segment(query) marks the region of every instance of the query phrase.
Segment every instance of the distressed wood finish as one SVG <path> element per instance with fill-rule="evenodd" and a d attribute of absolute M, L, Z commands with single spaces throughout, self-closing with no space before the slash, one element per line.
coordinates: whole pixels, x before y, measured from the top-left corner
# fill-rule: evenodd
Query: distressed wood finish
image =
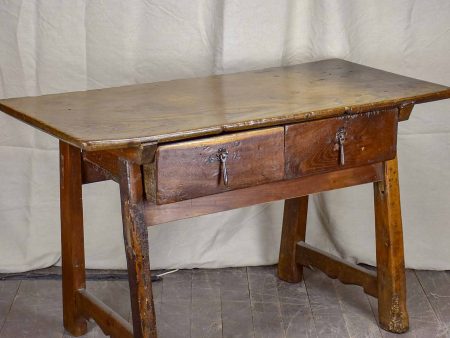
<path fill-rule="evenodd" d="M 132 163 L 128 161 L 120 160 L 119 164 L 120 174 L 120 189 L 122 210 L 123 226 L 123 231 L 129 278 L 130 291 L 133 325 L 134 338 L 157 338 L 155 312 L 153 301 L 150 268 L 147 227 L 145 223 L 143 214 L 144 204 L 143 180 L 141 174 L 141 167 L 137 164 Z"/>
<path fill-rule="evenodd" d="M 78 290 L 86 288 L 85 277 L 84 242 L 83 227 L 82 184 L 82 162 L 81 153 L 79 149 L 64 142 L 60 141 L 59 145 L 60 153 L 60 199 L 61 221 L 61 253 L 63 282 L 63 307 L 64 326 L 72 335 L 77 336 L 85 334 L 87 329 L 87 324 L 77 303 L 76 298 Z"/>
<path fill-rule="evenodd" d="M 117 314 L 105 304 L 85 290 L 79 290 L 77 293 L 77 302 L 84 316 L 88 319 L 93 318 L 105 334 L 113 338 L 133 338 L 132 326 L 124 319 Z"/>
<path fill-rule="evenodd" d="M 93 151 L 91 152 L 83 152 L 83 173 L 85 174 L 86 182 L 87 184 L 90 179 L 94 179 L 99 176 L 103 176 L 106 178 L 119 182 L 120 173 L 119 170 L 119 160 L 117 156 L 108 151 Z"/>
<path fill-rule="evenodd" d="M 206 196 L 184 201 L 167 204 L 159 205 L 152 203 L 147 203 L 145 209 L 145 220 L 147 225 L 150 226 L 177 220 L 219 212 L 252 205 L 257 204 L 303 196 L 313 193 L 357 185 L 382 180 L 383 177 L 381 164 L 374 164 L 368 166 L 341 170 L 340 171 L 311 176 L 285 181 L 268 183 L 263 185 L 225 192 L 216 195 Z"/>
<path fill-rule="evenodd" d="M 156 175 L 154 179 L 147 179 L 146 186 L 147 196 L 158 204 L 170 203 L 218 193 L 280 180 L 284 178 L 284 129 L 280 127 L 244 132 L 209 138 L 160 146 L 156 152 L 155 169 L 150 169 Z M 220 149 L 225 149 L 228 153 L 226 164 L 228 176 L 228 183 L 226 186 L 223 179 L 223 173 L 218 156 Z"/>
<path fill-rule="evenodd" d="M 286 162 L 286 177 L 291 178 L 364 165 L 384 161 L 395 157 L 396 151 L 397 127 L 398 109 L 378 111 L 354 115 L 347 115 L 341 117 L 286 126 L 285 152 Z M 340 164 L 339 146 L 336 134 L 343 127 L 345 138 L 344 145 L 345 165 Z"/>
<path fill-rule="evenodd" d="M 448 336 L 450 320 L 450 311 L 448 300 L 450 293 L 450 271 L 407 271 L 408 307 L 411 319 L 410 331 L 402 335 L 393 335 L 378 328 L 376 298 L 365 295 L 358 286 L 341 284 L 338 280 L 332 281 L 318 270 L 305 269 L 305 283 L 294 284 L 278 281 L 276 291 L 273 285 L 276 266 L 238 268 L 244 271 L 238 275 L 234 269 L 192 269 L 192 282 L 191 327 L 179 333 L 194 338 L 200 337 L 217 338 L 243 335 L 249 326 L 250 338 L 260 333 L 260 321 L 252 326 L 252 317 L 259 318 L 272 313 L 280 320 L 273 308 L 278 302 L 281 308 L 281 323 L 286 331 L 278 338 L 325 337 L 325 331 L 331 326 L 336 337 L 335 327 L 341 323 L 349 332 L 338 337 L 398 337 L 435 338 Z M 70 333 L 63 333 L 61 311 L 61 286 L 58 280 L 28 280 L 1 280 L 5 275 L 0 274 L 0 337 L 30 337 L 30 332 L 35 333 L 34 338 L 71 338 Z M 87 288 L 106 304 L 120 313 L 126 318 L 129 312 L 129 291 L 126 281 L 90 281 L 87 274 Z M 153 285 L 154 298 L 163 303 L 170 303 L 179 294 L 189 299 L 188 271 L 171 274 L 168 300 L 162 293 L 166 279 Z M 157 313 L 159 323 L 170 325 L 174 318 L 185 318 L 185 307 L 176 307 L 176 301 L 170 312 Z M 99 327 L 92 326 L 85 338 L 106 338 Z M 264 325 L 268 333 L 278 330 L 280 323 L 270 318 Z M 24 315 L 30 313 L 30 303 L 39 315 Z M 250 313 L 240 317 L 243 307 L 250 309 Z M 159 330 L 159 337 L 172 337 Z M 41 276 L 45 273 L 36 271 L 30 275 Z M 248 282 L 243 276 L 247 270 Z M 254 302 L 258 306 L 248 306 Z M 176 329 L 181 327 L 175 322 Z M 252 297 L 253 290 L 256 297 Z"/>
<path fill-rule="evenodd" d="M 350 113 L 357 113 L 397 107 L 408 102 L 422 103 L 450 97 L 450 88 L 394 74 L 342 60 L 332 59 L 285 67 L 279 67 L 248 72 L 200 78 L 178 80 L 61 94 L 0 100 L 0 110 L 80 148 L 90 150 L 125 148 L 147 142 L 164 142 L 189 139 L 238 130 L 250 129 L 325 118 Z"/>
<path fill-rule="evenodd" d="M 401 76 L 341 60 L 325 60 L 306 64 L 233 74 L 35 97 L 0 100 L 0 109 L 22 121 L 59 138 L 61 162 L 61 207 L 64 325 L 71 334 L 80 335 L 86 332 L 86 318 L 93 318 L 107 334 L 118 337 L 156 338 L 157 334 L 150 271 L 147 226 L 278 200 L 286 200 L 285 204 L 278 276 L 288 282 L 302 281 L 304 265 L 316 266 L 333 278 L 363 286 L 367 293 L 378 297 L 379 326 L 394 333 L 408 330 L 402 231 L 396 154 L 397 122 L 408 119 L 415 104 L 441 99 L 450 98 L 450 88 Z M 83 232 L 82 185 L 111 179 L 119 183 L 134 332 L 126 321 L 85 290 Z M 306 245 L 305 240 L 308 194 L 370 182 L 374 182 L 377 264 L 377 275 Z M 281 335 L 283 331 L 280 324 L 270 333 L 267 323 L 287 311 L 293 319 L 292 303 L 275 303 L 269 300 L 278 290 L 271 275 L 251 275 L 251 283 L 244 283 L 242 269 L 231 280 L 221 282 L 220 295 L 223 327 L 221 331 L 225 336 L 264 334 Z M 173 320 L 161 325 L 162 333 L 175 338 L 189 331 L 203 334 L 194 326 L 204 318 L 191 316 L 190 304 L 203 307 L 192 294 L 192 275 L 188 275 L 180 295 L 172 291 L 169 277 L 164 283 L 165 302 L 161 302 L 160 312 Z M 304 329 L 305 335 L 315 331 L 320 336 L 354 331 L 346 329 L 341 319 L 335 324 L 325 318 L 322 304 L 331 304 L 316 293 L 312 299 L 318 314 L 314 323 L 326 323 L 324 330 Z M 226 148 L 229 185 L 225 187 L 222 179 L 223 169 L 216 157 L 220 148 Z M 343 126 L 345 134 L 343 163 L 336 134 Z M 183 309 L 184 318 L 172 314 L 174 309 Z M 217 322 L 217 314 L 210 313 L 208 317 Z M 211 332 L 217 335 L 220 331 L 216 326 Z M 311 323 L 308 313 L 301 316 Z M 330 301 L 337 303 L 336 292 Z M 235 310 L 235 303 L 239 303 L 239 311 Z"/>
<path fill-rule="evenodd" d="M 151 142 L 149 143 L 145 143 L 134 146 L 123 148 L 111 149 L 106 152 L 117 158 L 128 161 L 135 164 L 142 165 L 152 163 L 154 160 L 155 153 L 157 149 L 157 144 Z"/>
<path fill-rule="evenodd" d="M 406 102 L 400 105 L 399 108 L 399 121 L 404 121 L 408 120 L 411 114 L 414 107 L 415 102 L 413 101 L 409 101 L 411 102 Z"/>
<path fill-rule="evenodd" d="M 306 266 L 312 266 L 317 268 L 333 279 L 337 278 L 340 281 L 345 284 L 355 284 L 363 287 L 364 292 L 374 297 L 377 297 L 377 274 L 361 267 L 355 264 L 349 263 L 339 258 L 329 254 L 321 250 L 314 248 L 303 241 L 297 243 L 296 261 L 300 264 Z"/>
<path fill-rule="evenodd" d="M 397 158 L 384 163 L 384 181 L 374 183 L 375 221 L 376 243 L 377 274 L 378 288 L 378 303 L 379 321 L 381 327 L 392 332 L 400 333 L 408 330 L 409 324 L 408 316 L 406 308 L 406 287 L 404 257 L 403 238 L 398 175 L 398 169 Z"/>
<path fill-rule="evenodd" d="M 291 283 L 298 282 L 302 280 L 303 267 L 299 264 L 297 264 L 296 258 L 297 242 L 305 240 L 308 206 L 308 195 L 301 197 L 286 200 L 284 206 L 283 222 L 278 267 L 278 277 L 283 280 Z"/>

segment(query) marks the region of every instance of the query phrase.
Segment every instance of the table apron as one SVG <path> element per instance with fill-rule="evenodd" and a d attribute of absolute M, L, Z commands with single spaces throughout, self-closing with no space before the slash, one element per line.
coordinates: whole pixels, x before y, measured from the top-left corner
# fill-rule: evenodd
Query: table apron
<path fill-rule="evenodd" d="M 158 205 L 147 201 L 144 212 L 146 224 L 149 226 L 228 210 L 264 203 L 294 198 L 320 192 L 374 182 L 382 181 L 384 177 L 383 172 L 383 162 L 365 166 L 347 169 L 293 179 L 276 182 L 230 191 L 208 196 L 166 204 Z"/>

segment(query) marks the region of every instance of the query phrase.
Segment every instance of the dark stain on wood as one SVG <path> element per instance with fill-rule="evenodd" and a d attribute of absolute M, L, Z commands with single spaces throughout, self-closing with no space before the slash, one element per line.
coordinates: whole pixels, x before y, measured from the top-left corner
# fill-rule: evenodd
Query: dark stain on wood
<path fill-rule="evenodd" d="M 336 278 L 344 284 L 355 284 L 363 287 L 364 292 L 372 296 L 377 297 L 377 274 L 358 265 L 347 262 L 337 257 L 331 255 L 321 250 L 312 247 L 304 242 L 299 242 L 297 245 L 296 257 L 298 263 L 304 266 L 312 266 L 317 268 L 332 278 Z"/>
<path fill-rule="evenodd" d="M 378 111 L 355 115 L 349 115 L 341 117 L 291 125 L 286 126 L 285 154 L 286 162 L 286 178 L 292 178 L 347 168 L 375 163 L 391 159 L 396 156 L 397 122 L 398 111 L 394 109 L 385 111 Z M 340 164 L 339 142 L 337 136 L 340 131 L 344 133 L 343 149 L 344 165 Z"/>
<path fill-rule="evenodd" d="M 149 186 L 146 191 L 151 191 L 156 188 L 154 199 L 157 204 L 162 204 L 185 200 L 226 191 L 253 186 L 274 181 L 282 180 L 284 176 L 284 141 L 283 128 L 271 128 L 203 139 L 194 141 L 182 142 L 160 146 L 157 151 L 155 164 L 157 168 L 150 171 L 156 174 L 153 180 L 156 187 Z M 219 158 L 221 149 L 228 153 L 225 163 L 228 179 L 227 185 L 224 181 L 222 164 Z"/>
<path fill-rule="evenodd" d="M 303 276 L 303 268 L 296 260 L 297 243 L 300 241 L 305 241 L 308 206 L 308 196 L 301 197 L 285 200 L 283 218 L 282 230 L 278 268 L 278 277 L 286 282 L 297 283 L 301 281 Z"/>
<path fill-rule="evenodd" d="M 156 338 L 157 334 L 155 312 L 153 301 L 152 288 L 150 271 L 149 252 L 147 228 L 143 216 L 144 200 L 143 183 L 141 173 L 141 167 L 130 162 L 121 160 L 119 165 L 120 171 L 120 189 L 122 210 L 123 226 L 123 231 L 130 287 L 130 294 L 133 323 L 133 332 L 135 338 Z"/>

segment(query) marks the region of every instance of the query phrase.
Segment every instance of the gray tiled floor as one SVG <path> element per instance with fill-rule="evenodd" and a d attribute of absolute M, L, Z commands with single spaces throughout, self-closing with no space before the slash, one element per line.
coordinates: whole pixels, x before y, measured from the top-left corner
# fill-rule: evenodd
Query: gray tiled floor
<path fill-rule="evenodd" d="M 265 267 L 233 268 L 213 270 L 184 270 L 165 277 L 163 281 L 154 283 L 155 302 L 158 320 L 158 330 L 160 338 L 194 337 L 321 337 L 450 337 L 450 272 L 420 271 L 407 271 L 408 302 L 411 330 L 402 336 L 390 334 L 378 328 L 376 316 L 377 310 L 376 300 L 364 294 L 358 286 L 342 285 L 339 281 L 329 279 L 318 271 L 306 270 L 305 283 L 290 284 L 279 281 L 275 276 L 275 267 Z M 62 329 L 61 283 L 57 280 L 25 280 L 0 281 L 0 337 L 8 338 L 33 337 L 70 337 Z M 88 281 L 88 289 L 130 321 L 130 308 L 127 282 L 123 280 Z M 86 337 L 104 337 L 101 330 L 92 322 Z"/>

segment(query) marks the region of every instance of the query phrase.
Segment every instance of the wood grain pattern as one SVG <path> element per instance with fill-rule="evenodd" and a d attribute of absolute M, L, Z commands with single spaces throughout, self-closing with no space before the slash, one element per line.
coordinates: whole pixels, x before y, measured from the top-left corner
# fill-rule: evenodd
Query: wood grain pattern
<path fill-rule="evenodd" d="M 82 153 L 83 163 L 87 162 L 92 165 L 87 164 L 87 168 L 83 168 L 83 173 L 89 174 L 90 168 L 88 167 L 95 167 L 93 169 L 98 172 L 98 175 L 92 175 L 94 178 L 101 175 L 109 178 L 119 183 L 120 172 L 119 161 L 118 157 L 114 154 L 108 151 L 93 151 L 89 152 L 83 151 Z"/>
<path fill-rule="evenodd" d="M 164 276 L 162 288 L 161 311 L 160 315 L 162 319 L 160 322 L 158 319 L 158 335 L 163 338 L 165 337 L 182 338 L 190 338 L 191 328 L 191 319 L 192 315 L 191 311 L 192 297 L 192 270 L 181 270 L 173 274 L 171 274 Z"/>
<path fill-rule="evenodd" d="M 196 269 L 192 271 L 192 279 L 191 314 L 191 328 L 190 333 L 191 337 L 218 338 L 222 338 L 222 315 L 220 291 L 220 270 L 215 269 L 203 270 Z"/>
<path fill-rule="evenodd" d="M 85 277 L 84 242 L 83 223 L 82 188 L 82 161 L 80 149 L 61 141 L 59 142 L 60 151 L 60 200 L 61 222 L 61 241 L 62 251 L 61 255 L 63 280 L 62 283 L 63 287 L 64 325 L 67 331 L 76 336 L 86 333 L 87 326 L 86 321 L 76 301 L 76 295 L 78 290 L 86 288 Z"/>
<path fill-rule="evenodd" d="M 309 269 L 304 269 L 304 279 L 308 294 L 310 305 L 314 320 L 317 336 L 319 338 L 328 338 L 349 337 L 349 333 L 346 324 L 340 305 L 339 299 L 333 286 L 333 280 L 329 278 L 324 274 L 318 271 L 312 271 Z"/>
<path fill-rule="evenodd" d="M 147 226 L 287 198 L 280 255 L 279 276 L 288 281 L 298 281 L 302 279 L 301 265 L 317 266 L 330 276 L 344 282 L 361 284 L 369 294 L 378 295 L 379 326 L 392 332 L 403 332 L 408 329 L 402 231 L 396 152 L 397 121 L 408 119 L 414 104 L 450 97 L 450 88 L 389 73 L 340 60 L 325 60 L 301 65 L 219 76 L 28 98 L 0 100 L 0 110 L 60 138 L 61 174 L 61 205 L 64 325 L 71 334 L 80 335 L 86 332 L 86 318 L 94 317 L 105 332 L 118 337 L 157 338 L 149 260 Z M 204 332 L 196 326 L 201 320 L 192 316 L 192 305 L 204 311 L 205 303 L 197 290 L 193 298 L 192 279 L 171 286 L 171 276 L 166 279 L 159 313 L 168 320 L 159 330 L 170 337 L 187 337 L 194 334 L 218 336 L 219 298 L 223 336 L 286 336 L 286 327 L 280 323 L 289 304 L 280 304 L 278 297 L 279 288 L 273 274 L 234 269 L 234 275 L 220 280 L 220 289 L 207 289 L 216 301 L 207 303 L 217 310 L 207 316 L 217 324 L 210 331 Z M 82 194 L 80 185 L 112 178 L 120 184 L 124 236 L 130 287 L 133 333 L 128 322 L 85 291 Z M 349 265 L 305 244 L 307 198 L 308 194 L 374 181 L 377 260 L 377 277 L 353 265 Z M 352 335 L 344 317 L 338 313 L 340 299 L 323 297 L 312 287 L 310 298 L 315 322 L 303 331 L 307 336 L 313 332 L 319 336 Z M 225 186 L 221 176 L 224 170 L 216 156 L 220 147 L 229 151 L 227 165 L 229 185 Z M 345 127 L 345 163 L 340 164 L 336 132 Z M 323 305 L 337 304 L 330 313 Z M 319 280 L 327 288 L 335 285 Z M 179 140 L 183 142 L 162 144 Z M 144 187 L 148 198 L 145 202 Z"/>
<path fill-rule="evenodd" d="M 427 321 L 429 323 L 434 324 L 435 329 L 438 329 L 439 336 L 450 336 L 450 271 L 432 271 L 418 270 L 414 272 L 423 289 L 429 303 L 429 306 L 425 307 L 429 313 L 429 307 L 431 307 L 438 321 L 437 325 L 433 320 L 430 319 L 431 315 L 428 316 Z M 423 320 L 417 323 L 417 327 L 422 327 Z M 408 298 L 411 294 L 410 289 L 408 289 Z M 411 318 L 412 324 L 414 324 L 414 317 Z M 418 316 L 419 320 L 422 317 Z"/>
<path fill-rule="evenodd" d="M 268 274 L 274 273 L 276 266 L 247 268 L 249 278 L 261 276 L 257 283 L 257 300 L 277 301 L 273 296 L 277 294 L 281 309 L 281 320 L 286 338 L 311 337 L 320 338 L 324 332 L 344 332 L 338 328 L 343 317 L 347 333 L 338 337 L 381 337 L 386 337 L 443 338 L 449 335 L 449 317 L 450 272 L 442 271 L 407 271 L 406 276 L 408 292 L 407 298 L 411 322 L 410 330 L 400 336 L 383 330 L 379 330 L 376 324 L 377 310 L 377 300 L 370 296 L 365 295 L 359 287 L 343 284 L 338 281 L 331 281 L 318 270 L 305 269 L 305 275 L 309 288 L 303 283 L 289 283 L 277 280 L 277 292 L 274 292 L 271 277 L 264 281 Z M 239 336 L 258 337 L 251 321 L 254 314 L 251 310 L 248 289 L 252 287 L 245 280 L 245 267 L 236 269 L 192 269 L 191 337 L 219 338 L 225 336 Z M 61 303 L 61 284 L 54 280 L 4 280 L 0 279 L 0 316 L 3 303 L 8 309 L 2 330 L 0 322 L 0 338 L 19 338 L 38 337 L 68 338 L 73 336 L 62 330 Z M 129 290 L 127 281 L 88 281 L 87 288 L 109 306 L 126 318 L 129 311 Z M 176 273 L 172 275 L 170 291 L 180 294 L 178 290 L 187 287 L 189 271 L 181 271 L 180 276 Z M 102 338 L 106 337 L 93 321 L 88 324 L 89 332 L 82 338 Z M 169 317 L 158 316 L 159 320 L 164 321 L 183 316 L 186 309 L 173 307 Z M 222 335 L 222 320 L 221 291 L 222 280 L 224 285 L 223 294 L 227 312 L 224 321 L 227 335 Z M 164 281 L 152 284 L 156 303 L 160 302 Z M 281 324 L 274 321 L 267 322 L 275 326 L 269 327 L 267 332 L 273 332 Z M 367 299 L 373 307 L 373 312 L 368 308 Z M 159 332 L 161 338 L 172 338 Z M 242 311 L 243 305 L 250 313 Z M 308 293 L 313 302 L 311 308 Z M 246 313 L 243 317 L 238 320 L 241 313 Z M 20 281 L 19 291 L 16 290 Z M 234 322 L 227 321 L 235 318 Z"/>
<path fill-rule="evenodd" d="M 4 281 L 0 281 L 0 333 L 12 306 L 15 297 L 18 291 L 20 284 L 20 280 L 8 280 Z"/>
<path fill-rule="evenodd" d="M 397 107 L 406 102 L 421 103 L 450 97 L 450 88 L 390 73 L 338 59 L 333 59 L 286 67 L 280 67 L 241 73 L 171 81 L 35 97 L 0 100 L 0 110 L 78 147 L 89 150 L 112 148 L 122 148 L 146 142 L 165 142 L 233 131 L 297 122 L 341 115 L 348 111 L 355 113 Z"/>
<path fill-rule="evenodd" d="M 349 115 L 341 117 L 291 125 L 286 126 L 285 150 L 286 166 L 286 178 L 293 178 L 311 174 L 320 173 L 374 163 L 392 159 L 396 154 L 398 109 L 378 111 L 355 115 Z M 344 147 L 345 165 L 340 165 L 339 145 L 336 136 L 339 129 L 344 127 L 345 135 Z"/>
<path fill-rule="evenodd" d="M 268 202 L 285 199 L 289 199 L 307 195 L 313 193 L 335 189 L 382 180 L 383 177 L 381 164 L 373 164 L 368 166 L 348 169 L 317 175 L 304 177 L 291 180 L 269 183 L 262 185 L 247 188 L 225 192 L 218 194 L 196 198 L 195 199 L 160 205 L 152 203 L 146 203 L 144 212 L 146 225 L 150 226 L 181 219 L 203 215 Z"/>
<path fill-rule="evenodd" d="M 131 319 L 131 313 L 128 280 L 90 280 L 89 272 L 93 270 L 87 270 L 87 290 L 100 301 L 105 304 L 116 313 L 116 316 L 119 316 L 126 320 Z M 95 321 L 92 320 L 88 322 L 88 333 L 82 337 L 89 338 L 100 338 L 106 337 L 101 328 L 97 325 Z M 128 324 L 129 330 L 132 335 L 132 329 L 131 324 Z M 71 337 L 68 333 L 62 338 L 69 338 Z"/>
<path fill-rule="evenodd" d="M 82 168 L 82 183 L 85 184 L 94 183 L 108 180 L 112 180 L 116 179 L 116 178 L 112 176 L 110 172 L 104 169 L 100 166 L 89 161 L 85 159 L 83 159 Z"/>
<path fill-rule="evenodd" d="M 123 232 L 129 279 L 131 304 L 133 323 L 133 333 L 135 338 L 157 338 L 157 333 L 154 304 L 153 303 L 152 287 L 150 271 L 149 253 L 147 228 L 143 216 L 143 202 L 144 196 L 143 187 L 143 183 L 140 166 L 131 162 L 120 160 L 119 166 L 120 172 L 120 190 L 122 211 L 123 227 Z"/>
<path fill-rule="evenodd" d="M 375 318 L 368 298 L 369 296 L 363 293 L 359 287 L 355 285 L 344 284 L 335 279 L 333 282 L 348 332 L 350 337 L 355 337 L 379 338 L 383 336 Z"/>
<path fill-rule="evenodd" d="M 297 245 L 296 259 L 298 263 L 307 266 L 311 266 L 319 269 L 330 277 L 334 279 L 336 278 L 345 284 L 355 284 L 363 287 L 364 292 L 375 297 L 377 296 L 377 278 L 376 274 L 355 264 L 350 263 L 329 254 L 319 249 L 314 248 L 303 242 L 299 242 Z"/>
<path fill-rule="evenodd" d="M 132 326 L 122 317 L 97 298 L 84 289 L 77 292 L 77 301 L 82 311 L 86 318 L 93 318 L 100 327 L 104 333 L 114 338 L 133 338 Z"/>
<path fill-rule="evenodd" d="M 374 183 L 375 221 L 378 298 L 378 309 L 380 326 L 386 330 L 397 333 L 405 332 L 409 326 L 408 314 L 406 307 L 406 287 L 404 257 L 403 238 L 398 175 L 398 169 L 397 158 L 384 163 L 384 181 Z"/>
<path fill-rule="evenodd" d="M 222 310 L 222 334 L 224 338 L 242 337 L 245 338 L 254 336 L 254 331 L 252 311 L 250 297 L 247 270 L 245 267 L 240 267 L 234 268 L 221 269 L 220 274 L 220 291 Z"/>
<path fill-rule="evenodd" d="M 157 147 L 157 143 L 148 142 L 150 143 L 144 143 L 134 146 L 123 148 L 111 149 L 106 152 L 120 159 L 125 160 L 131 162 L 135 164 L 141 165 L 148 164 L 154 161 L 154 157 Z"/>
<path fill-rule="evenodd" d="M 280 127 L 238 133 L 186 142 L 181 142 L 160 146 L 157 151 L 155 162 L 155 183 L 150 180 L 149 185 L 156 184 L 156 187 L 146 187 L 147 192 L 156 189 L 154 198 L 149 198 L 159 204 L 170 203 L 218 193 L 280 180 L 284 178 L 284 129 Z M 226 149 L 228 156 L 226 163 L 229 184 L 225 185 L 223 178 L 223 173 L 218 156 L 220 149 Z"/>
<path fill-rule="evenodd" d="M 399 115 L 398 117 L 399 121 L 403 121 L 408 120 L 412 112 L 415 103 L 412 101 L 410 102 L 405 102 L 399 106 Z"/>
<path fill-rule="evenodd" d="M 283 325 L 286 338 L 311 337 L 318 338 L 314 320 L 309 301 L 308 294 L 304 281 L 297 283 L 290 283 L 278 280 L 277 285 L 278 297 L 280 304 Z"/>
<path fill-rule="evenodd" d="M 247 269 L 248 281 L 252 311 L 253 324 L 255 337 L 285 338 L 285 334 L 282 322 L 282 317 L 277 285 L 278 283 L 278 279 L 276 275 L 276 270 L 274 266 L 269 266 L 267 267 L 248 267 Z"/>
<path fill-rule="evenodd" d="M 14 301 L 3 326 L 0 330 L 0 338 L 62 338 L 64 332 L 62 316 L 62 295 L 61 282 L 53 280 L 48 281 L 28 280 L 22 280 Z"/>
<path fill-rule="evenodd" d="M 434 271 L 406 270 L 407 298 L 408 310 L 410 317 L 410 329 L 406 332 L 401 334 L 401 338 L 435 338 L 448 337 L 450 332 L 445 326 L 445 320 L 449 317 L 440 318 L 438 309 L 434 308 L 430 303 L 427 295 L 434 292 L 433 287 L 430 290 L 419 275 L 423 276 L 427 279 L 438 281 L 441 273 L 445 275 L 446 271 Z M 369 300 L 371 306 L 376 320 L 378 320 L 378 304 L 375 298 L 368 296 Z M 383 338 L 395 338 L 400 336 L 398 334 L 382 330 L 381 331 Z M 448 283 L 444 290 L 450 290 Z"/>
<path fill-rule="evenodd" d="M 300 282 L 302 278 L 303 267 L 296 261 L 296 257 L 297 243 L 300 241 L 305 241 L 308 205 L 308 196 L 305 196 L 286 200 L 284 206 L 282 231 L 279 256 L 278 271 L 278 277 L 283 280 L 289 282 Z"/>
<path fill-rule="evenodd" d="M 440 321 L 432 306 L 427 298 L 426 291 L 421 287 L 421 283 L 414 270 L 406 270 L 407 303 L 408 307 L 408 312 L 410 320 L 410 329 L 416 337 L 442 337 L 449 334 L 450 332 L 446 332 L 445 321 Z M 439 273 L 437 270 L 434 275 L 437 277 Z"/>

